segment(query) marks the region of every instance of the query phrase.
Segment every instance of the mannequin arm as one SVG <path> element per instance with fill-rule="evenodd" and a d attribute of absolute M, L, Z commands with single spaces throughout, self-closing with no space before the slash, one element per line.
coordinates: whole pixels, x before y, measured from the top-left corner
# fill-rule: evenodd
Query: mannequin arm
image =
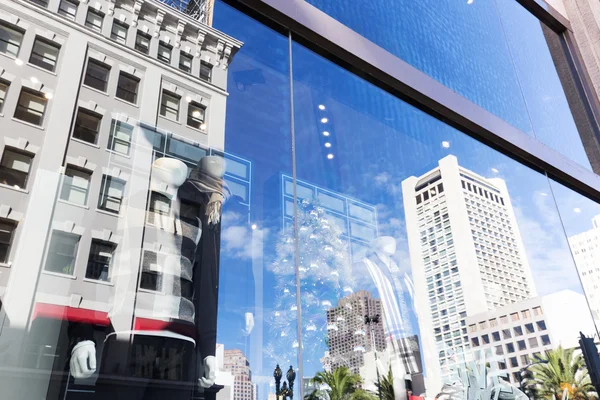
<path fill-rule="evenodd" d="M 86 340 L 76 344 L 71 352 L 70 367 L 71 375 L 76 378 L 89 378 L 96 370 L 96 348 L 94 342 Z"/>
<path fill-rule="evenodd" d="M 200 386 L 204 388 L 208 388 L 214 385 L 216 379 L 217 365 L 216 356 L 207 356 L 203 361 L 203 377 L 200 377 L 199 380 Z"/>

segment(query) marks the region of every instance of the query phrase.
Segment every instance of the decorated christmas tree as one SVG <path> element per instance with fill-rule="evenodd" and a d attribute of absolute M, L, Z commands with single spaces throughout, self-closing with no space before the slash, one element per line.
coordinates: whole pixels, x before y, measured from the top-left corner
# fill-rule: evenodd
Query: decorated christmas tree
<path fill-rule="evenodd" d="M 351 262 L 348 245 L 342 238 L 342 230 L 327 215 L 324 208 L 315 201 L 302 200 L 298 202 L 297 223 L 298 272 L 300 292 L 300 301 L 303 325 L 301 328 L 304 363 L 315 363 L 322 357 L 327 349 L 327 310 L 336 305 L 338 300 L 353 291 L 351 272 Z M 296 261 L 296 248 L 294 228 L 290 227 L 281 232 L 276 248 L 276 258 L 271 267 L 276 279 L 274 308 L 269 318 L 271 343 L 265 350 L 277 363 L 296 362 L 297 353 L 299 349 L 297 319 L 298 315 Z"/>

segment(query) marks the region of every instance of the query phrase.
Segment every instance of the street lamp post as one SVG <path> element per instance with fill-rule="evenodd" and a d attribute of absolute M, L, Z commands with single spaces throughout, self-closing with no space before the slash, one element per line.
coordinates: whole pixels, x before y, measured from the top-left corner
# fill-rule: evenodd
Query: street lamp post
<path fill-rule="evenodd" d="M 293 390 L 294 382 L 296 377 L 296 373 L 291 365 L 290 365 L 289 369 L 286 374 L 287 382 L 283 381 L 283 385 L 281 385 L 282 371 L 278 363 L 273 374 L 275 380 L 276 390 L 276 396 L 277 400 L 281 397 L 284 400 L 286 400 L 287 396 L 291 400 L 293 399 Z"/>
<path fill-rule="evenodd" d="M 377 325 L 380 321 L 380 317 L 378 313 L 377 315 L 373 316 L 365 315 L 365 323 L 369 328 L 370 335 L 371 339 L 371 346 L 374 353 L 376 372 L 377 375 L 378 391 L 379 400 L 382 400 L 381 386 L 380 375 L 377 364 L 378 364 L 377 352 L 374 333 L 373 325 Z"/>
<path fill-rule="evenodd" d="M 276 399 L 278 400 L 281 393 L 280 385 L 282 374 L 279 364 L 277 364 L 273 374 L 274 380 L 275 378 L 276 390 Z"/>

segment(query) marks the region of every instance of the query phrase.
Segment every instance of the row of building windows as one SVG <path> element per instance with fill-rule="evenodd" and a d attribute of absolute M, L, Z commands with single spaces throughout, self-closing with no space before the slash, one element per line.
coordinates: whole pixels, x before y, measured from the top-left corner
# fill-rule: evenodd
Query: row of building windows
<path fill-rule="evenodd" d="M 496 194 L 489 192 L 485 189 L 483 189 L 474 184 L 461 180 L 462 188 L 471 192 L 478 194 L 486 199 L 493 201 L 499 204 L 505 205 L 503 198 L 500 195 L 500 197 Z"/>
<path fill-rule="evenodd" d="M 476 343 L 476 345 L 483 344 L 489 344 L 491 341 L 496 342 L 513 338 L 513 333 L 515 337 L 519 337 L 525 334 L 532 334 L 536 332 L 536 330 L 533 323 L 529 323 L 522 326 L 517 326 L 512 328 L 512 330 L 509 328 L 503 329 L 500 331 L 495 331 L 490 334 L 484 334 L 480 336 L 472 338 L 473 343 Z M 547 330 L 547 327 L 545 321 L 541 320 L 536 322 L 537 332 L 543 332 Z"/>
<path fill-rule="evenodd" d="M 105 16 L 103 12 L 92 7 L 88 7 L 84 25 L 93 31 L 101 33 L 103 28 Z M 129 29 L 129 25 L 122 21 L 113 18 L 110 36 L 111 39 L 126 46 Z M 79 2 L 75 0 L 61 0 L 58 11 L 59 14 L 68 19 L 74 21 L 79 7 Z M 143 53 L 149 56 L 150 50 L 151 35 L 137 29 L 134 48 Z M 170 64 L 172 58 L 173 46 L 160 40 L 156 57 L 160 61 Z M 192 73 L 192 55 L 181 50 L 179 58 L 179 69 L 187 73 Z M 211 82 L 213 65 L 205 61 L 201 61 L 199 78 Z M 47 7 L 45 0 L 35 0 L 34 2 L 44 7 Z"/>
<path fill-rule="evenodd" d="M 499 323 L 502 324 L 507 324 L 510 318 L 511 321 L 518 321 L 522 319 L 528 319 L 532 316 L 538 316 L 543 315 L 542 307 L 537 306 L 530 309 L 522 310 L 520 313 L 518 312 L 511 313 L 510 315 L 504 315 L 499 317 L 499 319 L 495 318 L 489 319 L 491 320 L 481 321 L 477 324 L 473 324 L 469 325 L 470 332 L 475 332 L 479 329 L 480 330 L 484 330 L 490 328 L 497 327 Z"/>
<path fill-rule="evenodd" d="M 36 36 L 32 50 L 29 56 L 29 63 L 48 71 L 54 72 L 56 68 L 61 47 L 58 43 L 49 40 L 40 36 Z M 4 21 L 0 21 L 0 53 L 16 58 L 19 56 L 20 51 L 25 31 L 17 26 L 8 23 Z"/>
<path fill-rule="evenodd" d="M 47 271 L 67 275 L 74 275 L 74 270 L 81 238 L 81 236 L 65 232 L 54 230 L 52 234 L 44 269 Z M 109 272 L 116 246 L 114 243 L 92 238 L 85 275 L 86 279 L 105 281 L 109 281 Z"/>

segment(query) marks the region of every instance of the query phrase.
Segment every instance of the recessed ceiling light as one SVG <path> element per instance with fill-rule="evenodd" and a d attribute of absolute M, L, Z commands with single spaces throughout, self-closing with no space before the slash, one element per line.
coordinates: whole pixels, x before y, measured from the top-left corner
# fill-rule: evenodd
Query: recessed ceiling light
<path fill-rule="evenodd" d="M 256 230 L 257 229 L 257 225 L 256 224 L 252 224 L 251 227 L 252 230 Z"/>
<path fill-rule="evenodd" d="M 576 213 L 580 213 L 581 211 L 581 209 L 579 208 L 574 208 L 573 212 L 574 211 Z"/>
<path fill-rule="evenodd" d="M 548 194 L 544 192 L 541 192 L 540 195 L 543 196 L 547 196 Z"/>
<path fill-rule="evenodd" d="M 206 124 L 204 123 L 200 125 L 200 129 L 204 131 L 205 129 L 206 131 Z"/>
<path fill-rule="evenodd" d="M 325 110 L 327 108 L 322 104 L 321 104 L 317 107 L 321 110 Z"/>
<path fill-rule="evenodd" d="M 499 171 L 499 170 L 495 168 L 491 168 L 491 171 L 495 173 L 498 173 Z"/>
<path fill-rule="evenodd" d="M 186 96 L 186 102 L 188 102 L 188 103 L 192 101 L 192 98 L 190 96 Z"/>
<path fill-rule="evenodd" d="M 327 158 L 331 160 L 332 159 L 334 158 L 334 155 L 330 153 L 327 155 Z"/>
<path fill-rule="evenodd" d="M 330 148 L 331 147 L 331 143 L 327 142 L 324 144 L 326 148 Z"/>
<path fill-rule="evenodd" d="M 47 93 L 44 93 L 44 97 L 49 100 L 50 99 L 54 98 L 53 97 L 53 93 L 49 92 L 45 92 Z"/>
<path fill-rule="evenodd" d="M 327 123 L 328 122 L 328 118 L 322 118 L 321 121 L 321 123 Z"/>
<path fill-rule="evenodd" d="M 330 134 L 328 131 L 324 131 L 323 134 L 323 135 L 327 137 L 331 135 Z"/>
<path fill-rule="evenodd" d="M 34 82 L 34 84 L 39 82 L 37 78 L 35 77 L 31 77 L 30 80 L 33 84 Z"/>
<path fill-rule="evenodd" d="M 24 62 L 20 59 L 15 59 L 15 64 L 19 66 L 22 66 Z"/>
<path fill-rule="evenodd" d="M 450 146 L 450 142 L 448 141 L 443 141 L 442 143 L 442 147 L 445 148 L 449 148 Z"/>

